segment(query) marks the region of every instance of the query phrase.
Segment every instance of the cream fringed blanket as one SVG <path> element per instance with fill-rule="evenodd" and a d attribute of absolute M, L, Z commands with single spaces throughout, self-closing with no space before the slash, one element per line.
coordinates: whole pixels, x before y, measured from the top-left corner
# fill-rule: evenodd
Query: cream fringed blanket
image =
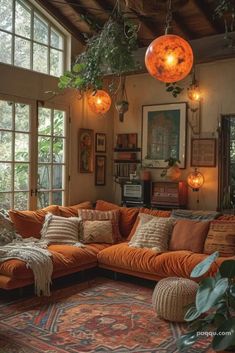
<path fill-rule="evenodd" d="M 39 296 L 41 295 L 50 296 L 50 290 L 51 278 L 53 270 L 53 266 L 51 258 L 52 254 L 47 250 L 43 248 L 47 245 L 45 242 L 41 242 L 35 239 L 31 238 L 26 241 L 22 240 L 18 241 L 17 240 L 4 246 L 0 247 L 0 262 L 12 259 L 19 259 L 26 262 L 26 267 L 30 267 L 34 274 L 35 290 L 35 294 Z"/>

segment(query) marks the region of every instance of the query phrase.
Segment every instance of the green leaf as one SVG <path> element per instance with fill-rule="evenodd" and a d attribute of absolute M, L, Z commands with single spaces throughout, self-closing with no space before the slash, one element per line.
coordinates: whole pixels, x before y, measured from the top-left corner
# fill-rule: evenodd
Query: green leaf
<path fill-rule="evenodd" d="M 226 349 L 235 346 L 235 318 L 230 318 L 232 319 L 227 320 L 217 329 L 216 334 L 213 339 L 212 344 L 213 349 L 217 351 Z M 223 333 L 227 333 L 224 336 Z"/>
<path fill-rule="evenodd" d="M 197 330 L 190 332 L 185 335 L 181 336 L 177 342 L 177 347 L 179 350 L 183 350 L 193 345 L 196 341 L 198 337 Z"/>
<path fill-rule="evenodd" d="M 216 252 L 209 256 L 197 265 L 196 266 L 191 273 L 190 277 L 191 276 L 193 278 L 200 277 L 206 273 L 209 269 L 212 264 L 219 256 L 219 252 L 217 250 Z"/>
<path fill-rule="evenodd" d="M 168 92 L 169 92 L 173 91 L 174 87 L 170 86 L 165 90 Z"/>
<path fill-rule="evenodd" d="M 184 318 L 187 321 L 192 321 L 199 317 L 201 314 L 201 312 L 198 312 L 198 311 L 195 305 L 194 305 L 190 307 L 187 311 Z"/>
<path fill-rule="evenodd" d="M 220 272 L 222 277 L 226 277 L 231 278 L 235 277 L 235 260 L 226 260 L 220 265 L 219 272 Z"/>
<path fill-rule="evenodd" d="M 222 297 L 226 291 L 228 287 L 228 280 L 227 278 L 223 278 L 216 282 L 214 278 L 209 277 L 202 280 L 199 286 L 196 297 L 196 306 L 197 310 L 201 313 L 203 313 L 207 311 L 215 305 Z"/>

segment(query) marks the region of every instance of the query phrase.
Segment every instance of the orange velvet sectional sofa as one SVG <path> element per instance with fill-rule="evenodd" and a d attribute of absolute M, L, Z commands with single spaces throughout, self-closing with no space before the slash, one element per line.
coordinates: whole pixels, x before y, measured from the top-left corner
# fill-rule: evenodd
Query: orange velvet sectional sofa
<path fill-rule="evenodd" d="M 137 225 L 137 219 L 139 212 L 151 214 L 160 217 L 169 217 L 171 212 L 167 211 L 150 210 L 143 208 L 127 208 L 118 206 L 99 199 L 96 204 L 96 210 L 104 211 L 120 209 L 119 228 L 123 238 L 122 242 L 114 245 L 95 243 L 87 244 L 84 248 L 68 245 L 59 244 L 49 245 L 48 249 L 52 253 L 53 269 L 53 273 L 52 278 L 58 278 L 73 273 L 93 268 L 98 267 L 151 280 L 159 280 L 163 278 L 175 276 L 189 278 L 192 270 L 200 261 L 204 259 L 207 255 L 184 250 L 180 251 L 168 251 L 161 254 L 157 254 L 150 249 L 133 248 L 128 246 L 128 242 L 131 238 Z M 77 216 L 78 209 L 85 208 L 92 208 L 91 202 L 85 202 L 80 204 L 68 207 L 57 206 L 53 205 L 41 210 L 35 211 L 17 211 L 13 210 L 9 211 L 10 217 L 13 222 L 18 233 L 24 237 L 28 237 L 33 236 L 40 237 L 40 232 L 47 212 L 65 217 Z M 33 273 L 30 269 L 26 267 L 26 263 L 17 259 L 13 259 L 0 263 L 0 288 L 7 290 L 23 287 L 34 283 Z M 218 264 L 229 257 L 224 258 L 220 257 L 217 261 Z M 216 264 L 211 269 L 211 275 L 216 271 Z"/>

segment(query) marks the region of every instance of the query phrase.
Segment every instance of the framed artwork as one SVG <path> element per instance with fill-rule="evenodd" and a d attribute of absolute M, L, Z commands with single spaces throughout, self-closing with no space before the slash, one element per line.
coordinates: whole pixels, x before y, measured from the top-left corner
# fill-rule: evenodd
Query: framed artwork
<path fill-rule="evenodd" d="M 191 166 L 196 167 L 215 167 L 216 165 L 216 139 L 214 138 L 195 138 L 191 140 Z"/>
<path fill-rule="evenodd" d="M 96 133 L 95 140 L 95 151 L 99 153 L 106 153 L 106 134 L 102 133 Z"/>
<path fill-rule="evenodd" d="M 116 148 L 125 149 L 133 149 L 137 148 L 137 137 L 138 137 L 137 133 L 128 133 L 124 134 L 117 134 L 116 139 Z"/>
<path fill-rule="evenodd" d="M 97 186 L 101 186 L 105 185 L 106 181 L 106 156 L 100 155 L 96 155 L 95 160 L 95 185 Z"/>
<path fill-rule="evenodd" d="M 142 160 L 146 166 L 156 168 L 165 168 L 168 163 L 164 161 L 170 157 L 175 158 L 180 161 L 179 166 L 181 168 L 185 168 L 186 130 L 186 117 L 187 107 L 185 102 L 181 103 L 177 103 L 157 105 L 153 105 L 143 106 L 142 127 Z"/>
<path fill-rule="evenodd" d="M 79 128 L 79 172 L 82 173 L 91 173 L 93 172 L 93 168 L 94 160 L 93 162 L 94 144 L 94 134 L 93 130 L 89 129 L 85 129 L 81 128 L 80 130 Z"/>

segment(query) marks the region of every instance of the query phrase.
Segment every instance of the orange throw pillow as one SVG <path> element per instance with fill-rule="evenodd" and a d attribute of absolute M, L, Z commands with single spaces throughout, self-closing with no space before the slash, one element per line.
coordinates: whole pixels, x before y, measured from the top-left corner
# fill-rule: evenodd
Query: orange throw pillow
<path fill-rule="evenodd" d="M 210 222 L 203 221 L 181 220 L 177 220 L 173 229 L 173 230 L 169 245 L 169 250 L 171 251 L 186 250 L 191 251 L 197 253 L 203 253 L 204 244 L 209 228 Z"/>
<path fill-rule="evenodd" d="M 150 209 L 144 208 L 140 208 L 139 211 L 139 213 L 142 213 L 150 215 L 157 217 L 170 217 L 171 213 L 171 211 L 152 210 Z M 138 216 L 132 228 L 127 240 L 130 241 L 133 236 L 135 233 L 140 221 L 140 219 Z"/>
<path fill-rule="evenodd" d="M 56 205 L 52 205 L 45 208 L 39 210 L 33 211 L 25 210 L 27 211 L 10 210 L 9 213 L 10 218 L 13 223 L 14 223 L 16 231 L 19 234 L 24 238 L 33 237 L 38 238 L 42 237 L 40 233 L 43 225 L 46 214 L 49 212 L 55 215 L 60 215 L 59 211 L 59 207 Z"/>
<path fill-rule="evenodd" d="M 92 203 L 89 201 L 84 201 L 86 202 L 82 202 L 82 203 L 70 206 L 59 206 L 60 216 L 68 218 L 69 217 L 79 216 L 78 215 L 78 209 L 92 209 Z"/>
<path fill-rule="evenodd" d="M 120 210 L 119 227 L 121 235 L 125 238 L 129 235 L 135 222 L 137 217 L 140 210 L 141 209 L 135 208 L 133 208 L 121 207 L 115 204 L 101 200 L 96 201 L 96 210 L 103 211 L 116 210 Z"/>
<path fill-rule="evenodd" d="M 219 220 L 211 222 L 210 228 L 206 239 L 204 247 L 204 253 L 209 254 L 211 254 L 216 251 L 219 251 L 220 255 L 220 256 L 225 257 L 234 256 L 235 254 L 235 220 L 231 221 L 220 221 Z"/>

